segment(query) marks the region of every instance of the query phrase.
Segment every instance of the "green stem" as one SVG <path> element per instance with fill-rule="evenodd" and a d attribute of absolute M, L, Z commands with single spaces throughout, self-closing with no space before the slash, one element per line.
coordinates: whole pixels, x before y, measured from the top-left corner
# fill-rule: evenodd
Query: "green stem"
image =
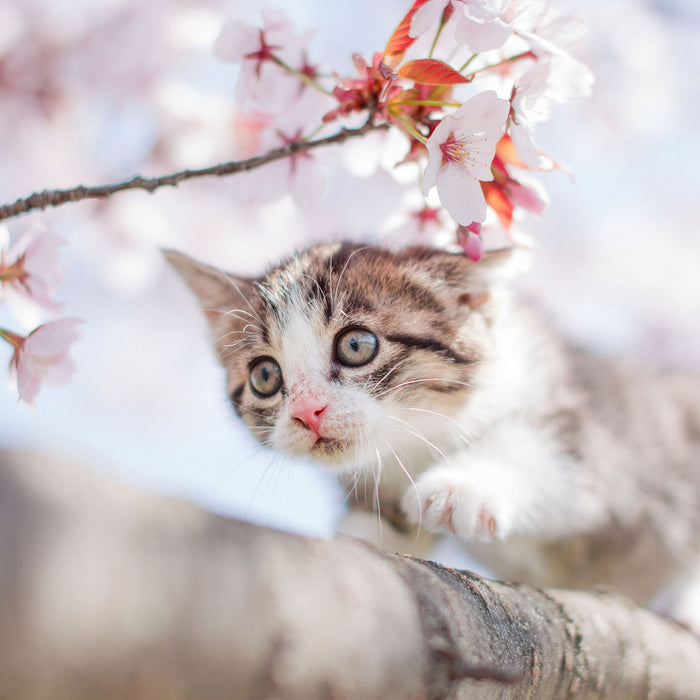
<path fill-rule="evenodd" d="M 514 62 L 520 60 L 524 58 L 532 57 L 532 51 L 527 51 L 522 53 L 521 53 L 502 60 L 494 64 L 489 65 L 475 70 L 470 73 L 464 77 L 470 77 L 482 72 L 490 70 L 506 64 Z"/>
<path fill-rule="evenodd" d="M 0 327 L 0 337 L 11 345 L 16 349 L 20 346 L 23 339 L 22 337 L 18 335 Z"/>
<path fill-rule="evenodd" d="M 445 22 L 441 21 L 431 46 L 428 54 L 428 58 L 432 58 L 435 49 L 438 41 L 443 29 Z"/>
<path fill-rule="evenodd" d="M 439 106 L 460 107 L 462 103 L 439 101 L 441 100 L 403 100 L 398 102 L 392 103 L 398 106 L 408 105 L 427 106 Z"/>
<path fill-rule="evenodd" d="M 462 73 L 471 63 L 478 55 L 478 53 L 475 53 L 466 61 L 458 71 L 460 73 Z"/>
<path fill-rule="evenodd" d="M 406 119 L 399 115 L 395 115 L 398 119 L 412 136 L 417 140 L 423 144 L 427 144 L 427 139 L 411 124 Z"/>
<path fill-rule="evenodd" d="M 310 141 L 314 139 L 323 129 L 326 125 L 327 124 L 322 123 L 317 126 L 310 134 L 302 138 L 302 141 Z"/>
<path fill-rule="evenodd" d="M 0 283 L 7 282 L 12 282 L 16 280 L 21 279 L 22 275 L 22 271 L 16 263 L 15 264 L 3 267 L 4 266 L 0 266 Z"/>
<path fill-rule="evenodd" d="M 273 56 L 273 60 L 281 67 L 308 85 L 328 96 L 332 97 L 333 93 L 322 86 L 307 75 L 293 68 L 281 59 L 276 56 Z"/>

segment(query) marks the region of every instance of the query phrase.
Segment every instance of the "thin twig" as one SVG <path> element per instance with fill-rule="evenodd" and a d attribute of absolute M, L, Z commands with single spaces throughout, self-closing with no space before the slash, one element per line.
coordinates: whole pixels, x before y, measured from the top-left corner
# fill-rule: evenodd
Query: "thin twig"
<path fill-rule="evenodd" d="M 87 199 L 103 199 L 123 190 L 139 189 L 151 192 L 165 186 L 176 186 L 183 181 L 206 176 L 224 176 L 254 169 L 271 162 L 296 155 L 323 146 L 340 143 L 352 138 L 360 137 L 369 132 L 388 128 L 386 123 L 377 124 L 374 120 L 376 109 L 370 109 L 368 118 L 362 126 L 353 129 L 345 128 L 330 136 L 308 141 L 294 141 L 264 154 L 240 161 L 231 161 L 200 169 L 189 169 L 159 177 L 147 178 L 138 175 L 126 181 L 101 186 L 87 187 L 82 185 L 63 190 L 44 190 L 19 199 L 10 204 L 0 205 L 0 221 L 34 210 L 42 210 L 51 206 L 55 207 L 70 202 L 75 202 Z"/>

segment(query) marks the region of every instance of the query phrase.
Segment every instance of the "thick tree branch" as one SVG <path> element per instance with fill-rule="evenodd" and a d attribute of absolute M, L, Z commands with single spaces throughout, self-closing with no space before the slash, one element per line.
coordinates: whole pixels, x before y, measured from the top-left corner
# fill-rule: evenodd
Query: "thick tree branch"
<path fill-rule="evenodd" d="M 700 641 L 684 629 L 616 597 L 600 593 L 539 591 L 523 586 L 492 582 L 421 560 L 385 554 L 351 538 L 327 541 L 290 535 L 208 514 L 191 506 L 133 492 L 76 467 L 31 455 L 0 452 L 0 686 L 5 697 L 81 698 L 208 698 L 318 700 L 533 698 L 540 700 L 569 698 L 696 698 L 700 682 Z"/>
<path fill-rule="evenodd" d="M 126 181 L 118 183 L 89 187 L 81 185 L 73 188 L 61 190 L 44 190 L 19 199 L 10 204 L 0 205 L 0 221 L 34 210 L 39 210 L 88 199 L 104 199 L 118 192 L 137 189 L 152 192 L 161 187 L 178 185 L 184 181 L 207 176 L 225 176 L 254 169 L 269 163 L 328 145 L 342 143 L 350 139 L 363 136 L 369 132 L 389 128 L 386 123 L 375 123 L 375 110 L 370 110 L 368 118 L 364 124 L 357 128 L 343 128 L 330 136 L 308 141 L 294 141 L 264 154 L 240 161 L 231 161 L 200 169 L 189 169 L 166 175 L 150 178 L 136 176 Z"/>

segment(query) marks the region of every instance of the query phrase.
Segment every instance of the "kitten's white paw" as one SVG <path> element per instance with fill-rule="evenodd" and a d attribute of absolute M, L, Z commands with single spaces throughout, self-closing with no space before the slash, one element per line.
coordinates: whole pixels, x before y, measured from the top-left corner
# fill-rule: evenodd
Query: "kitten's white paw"
<path fill-rule="evenodd" d="M 477 483 L 463 474 L 449 469 L 430 471 L 417 480 L 414 488 L 407 489 L 401 502 L 402 508 L 409 519 L 421 527 L 432 531 L 453 533 L 466 538 L 492 539 L 506 537 L 512 530 L 512 515 L 500 500 L 484 493 Z"/>

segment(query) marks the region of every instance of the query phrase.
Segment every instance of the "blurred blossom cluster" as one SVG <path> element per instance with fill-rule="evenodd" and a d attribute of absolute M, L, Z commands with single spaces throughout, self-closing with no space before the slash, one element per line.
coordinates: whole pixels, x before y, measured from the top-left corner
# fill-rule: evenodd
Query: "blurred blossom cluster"
<path fill-rule="evenodd" d="M 200 138 L 212 121 L 229 119 L 232 111 L 217 109 L 215 96 L 209 117 L 200 97 L 197 111 L 192 106 L 197 99 L 185 76 L 188 68 L 198 71 L 202 55 L 208 57 L 221 21 L 220 2 L 182 2 L 175 13 L 170 0 L 155 0 L 146 7 L 134 0 L 109 0 L 99 3 L 76 0 L 64 3 L 48 3 L 43 0 L 0 1 L 0 131 L 5 162 L 13 165 L 0 168 L 0 200 L 7 202 L 43 188 L 75 186 L 80 183 L 103 183 L 131 176 L 137 168 L 177 170 L 196 149 L 200 158 L 214 157 L 214 145 L 203 155 Z M 22 401 L 33 404 L 42 383 L 66 383 L 75 368 L 68 351 L 78 336 L 78 318 L 60 318 L 62 307 L 55 298 L 64 281 L 65 260 L 83 266 L 122 293 L 149 286 L 159 243 L 166 243 L 167 218 L 136 202 L 101 202 L 56 215 L 51 211 L 23 216 L 0 227 L 0 339 L 9 345 L 10 379 Z M 153 226 L 140 242 L 133 222 L 150 218 Z M 222 134 L 213 129 L 212 141 Z"/>
<path fill-rule="evenodd" d="M 54 235 L 35 232 L 25 233 L 10 245 L 7 227 L 0 227 L 0 301 L 6 301 L 11 305 L 21 298 L 54 314 L 60 310 L 60 306 L 53 298 L 53 294 L 62 284 L 62 272 L 58 258 L 59 239 Z M 43 382 L 62 383 L 67 381 L 74 370 L 74 365 L 67 353 L 71 344 L 76 339 L 79 320 L 74 318 L 63 318 L 50 321 L 37 327 L 25 336 L 0 326 L 0 338 L 10 344 L 13 350 L 10 362 L 10 372 L 16 379 L 19 396 L 28 403 L 33 403 Z"/>
<path fill-rule="evenodd" d="M 418 187 L 426 198 L 404 216 L 413 222 L 413 237 L 405 227 L 397 237 L 401 245 L 416 239 L 435 245 L 446 224 L 439 212 L 443 208 L 457 225 L 452 240 L 460 243 L 468 255 L 477 260 L 483 255 L 482 227 L 499 227 L 511 235 L 514 221 L 525 212 L 540 214 L 545 205 L 543 192 L 522 173 L 555 168 L 554 162 L 535 147 L 534 128 L 548 117 L 551 102 L 588 95 L 592 84 L 592 73 L 567 50 L 582 37 L 583 23 L 545 0 L 506 2 L 502 0 L 415 0 L 383 48 L 369 60 L 357 53 L 353 57 L 356 75 L 344 78 L 323 68 L 309 56 L 309 33 L 298 34 L 283 11 L 264 11 L 262 26 L 251 26 L 238 19 L 225 23 L 215 47 L 218 58 L 242 65 L 235 96 L 251 117 L 239 125 L 247 143 L 255 143 L 257 151 L 325 134 L 341 125 L 356 125 L 362 116 L 389 129 L 374 142 L 375 159 L 405 187 Z M 270 199 L 292 192 L 302 205 L 320 194 L 324 153 L 307 152 L 275 165 L 274 178 L 268 168 L 253 184 Z"/>

